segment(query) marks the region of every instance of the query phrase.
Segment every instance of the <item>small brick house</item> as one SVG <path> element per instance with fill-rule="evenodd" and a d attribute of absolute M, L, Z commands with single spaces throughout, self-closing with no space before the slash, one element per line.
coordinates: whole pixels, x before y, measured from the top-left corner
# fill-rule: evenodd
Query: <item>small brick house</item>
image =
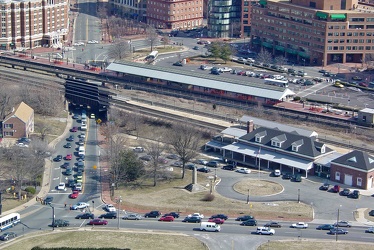
<path fill-rule="evenodd" d="M 363 151 L 355 150 L 351 152 L 341 156 L 332 161 L 330 167 L 331 180 L 333 181 L 362 189 L 369 189 L 374 187 L 374 182 L 373 184 L 374 176 L 374 157 Z"/>
<path fill-rule="evenodd" d="M 13 108 L 12 112 L 5 117 L 2 123 L 2 138 L 14 138 L 29 137 L 30 133 L 34 132 L 34 110 L 29 106 L 23 102 L 22 102 Z"/>

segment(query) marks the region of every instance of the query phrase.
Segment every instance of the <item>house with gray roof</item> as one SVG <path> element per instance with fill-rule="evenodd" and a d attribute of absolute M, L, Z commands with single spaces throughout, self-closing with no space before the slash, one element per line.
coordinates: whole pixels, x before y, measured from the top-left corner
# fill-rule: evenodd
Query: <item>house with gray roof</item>
<path fill-rule="evenodd" d="M 369 189 L 374 187 L 373 181 L 374 173 L 374 156 L 362 151 L 355 150 L 331 161 L 330 168 L 331 180 L 336 182 L 355 187 L 362 189 Z"/>

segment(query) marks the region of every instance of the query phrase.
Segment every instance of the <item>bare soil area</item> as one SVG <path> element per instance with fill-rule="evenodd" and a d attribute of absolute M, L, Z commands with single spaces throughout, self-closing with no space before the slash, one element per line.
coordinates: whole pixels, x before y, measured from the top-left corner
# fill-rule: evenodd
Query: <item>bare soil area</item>
<path fill-rule="evenodd" d="M 251 179 L 247 179 L 236 183 L 233 188 L 236 192 L 246 195 L 249 191 L 250 196 L 266 196 L 273 195 L 279 193 L 283 191 L 283 186 L 277 183 L 265 180 Z"/>

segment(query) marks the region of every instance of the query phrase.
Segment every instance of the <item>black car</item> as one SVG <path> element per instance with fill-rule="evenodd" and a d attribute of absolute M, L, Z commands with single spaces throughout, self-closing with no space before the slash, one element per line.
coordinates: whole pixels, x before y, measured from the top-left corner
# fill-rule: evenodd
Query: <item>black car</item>
<path fill-rule="evenodd" d="M 71 135 L 65 140 L 70 141 L 74 141 L 74 135 Z"/>
<path fill-rule="evenodd" d="M 284 173 L 282 177 L 284 179 L 291 179 L 292 178 L 292 174 L 290 173 Z"/>
<path fill-rule="evenodd" d="M 329 190 L 330 186 L 328 183 L 323 183 L 325 184 L 321 185 L 319 189 L 322 190 L 326 191 Z"/>
<path fill-rule="evenodd" d="M 318 230 L 329 230 L 334 229 L 334 226 L 330 224 L 323 224 L 325 225 L 321 225 L 316 228 Z"/>
<path fill-rule="evenodd" d="M 98 218 L 103 219 L 101 218 L 110 219 L 116 219 L 117 217 L 117 213 L 113 212 L 108 212 L 108 213 L 100 215 Z"/>
<path fill-rule="evenodd" d="M 72 119 L 79 119 L 79 116 L 75 114 L 76 115 L 73 115 Z"/>
<path fill-rule="evenodd" d="M 370 216 L 374 216 L 374 210 L 371 210 L 369 213 Z"/>
<path fill-rule="evenodd" d="M 61 168 L 64 168 L 65 169 L 70 166 L 70 163 L 69 162 L 65 162 L 62 166 L 61 164 Z"/>
<path fill-rule="evenodd" d="M 234 220 L 239 221 L 246 221 L 250 219 L 254 219 L 254 217 L 249 215 L 245 215 L 243 216 L 238 217 Z"/>
<path fill-rule="evenodd" d="M 348 234 L 348 231 L 345 229 L 337 228 L 333 228 L 332 230 L 331 228 L 329 234 L 335 235 L 338 234 Z"/>
<path fill-rule="evenodd" d="M 84 214 L 80 214 L 75 217 L 75 219 L 94 219 L 94 214 L 90 213 L 82 213 Z"/>
<path fill-rule="evenodd" d="M 150 212 L 145 214 L 144 217 L 147 218 L 157 218 L 162 215 L 161 214 L 159 211 L 152 211 Z"/>
<path fill-rule="evenodd" d="M 51 204 L 54 198 L 52 196 L 48 196 L 44 199 L 43 203 L 46 205 Z"/>
<path fill-rule="evenodd" d="M 179 218 L 179 216 L 180 216 L 178 212 L 171 212 L 164 215 L 165 216 L 173 216 L 175 218 Z"/>
<path fill-rule="evenodd" d="M 173 63 L 173 66 L 182 66 L 184 65 L 180 62 L 177 62 Z"/>
<path fill-rule="evenodd" d="M 53 160 L 53 161 L 58 162 L 59 162 L 63 159 L 62 155 L 57 155 Z"/>
<path fill-rule="evenodd" d="M 246 226 L 257 226 L 257 221 L 253 219 L 249 219 L 249 220 L 244 221 L 239 225 Z"/>
<path fill-rule="evenodd" d="M 201 222 L 201 218 L 196 216 L 191 216 L 193 217 L 187 217 L 181 222 L 195 223 L 199 223 Z"/>
<path fill-rule="evenodd" d="M 72 146 L 70 142 L 67 143 L 63 146 L 66 148 L 71 148 Z"/>
<path fill-rule="evenodd" d="M 295 182 L 301 182 L 302 180 L 301 175 L 293 175 L 292 177 L 292 181 Z"/>
<path fill-rule="evenodd" d="M 281 228 L 281 224 L 280 224 L 277 222 L 269 222 L 265 224 L 264 227 L 272 227 Z"/>
<path fill-rule="evenodd" d="M 222 169 L 227 170 L 228 170 L 232 171 L 236 169 L 237 168 L 232 165 L 226 165 L 222 167 Z"/>
<path fill-rule="evenodd" d="M 203 168 L 198 168 L 197 170 L 198 172 L 202 172 L 206 173 L 211 172 L 211 170 L 205 167 L 201 167 Z"/>
<path fill-rule="evenodd" d="M 351 192 L 350 193 L 350 189 L 346 188 L 344 189 L 339 193 L 343 196 L 349 196 Z"/>
<path fill-rule="evenodd" d="M 0 240 L 3 241 L 8 241 L 9 239 L 17 237 L 17 234 L 13 232 L 9 232 L 5 233 L 0 236 Z"/>
<path fill-rule="evenodd" d="M 65 171 L 65 175 L 69 176 L 73 174 L 73 169 L 69 166 L 68 166 Z"/>
<path fill-rule="evenodd" d="M 226 220 L 229 219 L 227 218 L 229 217 L 224 214 L 215 214 L 217 215 L 213 215 L 209 218 L 211 219 L 218 218 Z"/>
<path fill-rule="evenodd" d="M 355 190 L 348 196 L 349 198 L 358 199 L 360 197 L 360 193 L 359 190 Z"/>
<path fill-rule="evenodd" d="M 70 225 L 69 221 L 60 219 L 57 219 L 53 221 L 55 222 L 50 225 L 52 227 L 66 227 Z"/>
<path fill-rule="evenodd" d="M 74 179 L 68 179 L 67 186 L 73 188 L 74 187 L 76 183 Z"/>

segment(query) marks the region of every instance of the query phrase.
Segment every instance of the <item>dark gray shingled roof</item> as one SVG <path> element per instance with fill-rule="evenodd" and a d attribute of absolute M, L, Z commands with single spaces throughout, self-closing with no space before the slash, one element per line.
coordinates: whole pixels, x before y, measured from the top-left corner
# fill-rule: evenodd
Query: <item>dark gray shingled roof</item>
<path fill-rule="evenodd" d="M 374 157 L 367 153 L 362 151 L 355 150 L 351 152 L 341 156 L 333 160 L 332 163 L 336 163 L 338 164 L 347 166 L 366 171 L 368 172 L 373 170 L 374 168 Z"/>

